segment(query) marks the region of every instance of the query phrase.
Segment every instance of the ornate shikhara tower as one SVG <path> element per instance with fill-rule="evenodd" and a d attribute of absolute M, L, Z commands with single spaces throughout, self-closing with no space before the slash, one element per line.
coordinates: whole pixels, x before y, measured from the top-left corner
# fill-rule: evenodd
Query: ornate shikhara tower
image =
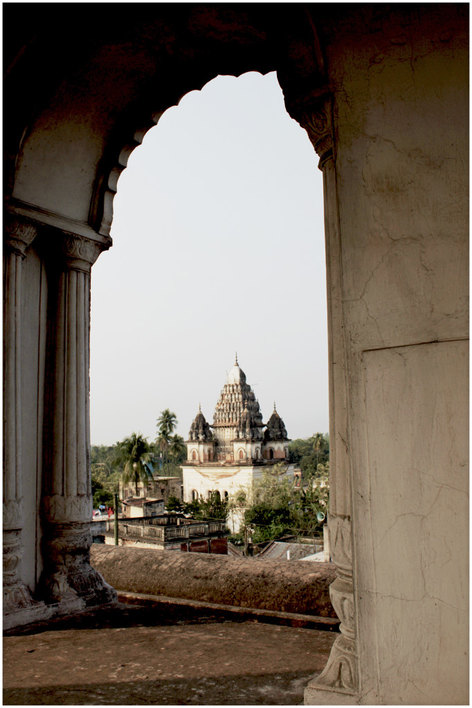
<path fill-rule="evenodd" d="M 230 370 L 216 405 L 212 426 L 207 422 L 200 408 L 191 426 L 187 446 L 187 461 L 183 466 L 184 500 L 189 501 L 198 497 L 206 498 L 210 492 L 218 491 L 223 499 L 243 489 L 251 491 L 254 480 L 262 476 L 264 466 L 287 461 L 287 474 L 293 476 L 293 466 L 288 464 L 288 438 L 284 423 L 275 408 L 267 423 L 263 422 L 262 414 L 257 400 L 236 357 L 235 363 Z"/>
<path fill-rule="evenodd" d="M 288 458 L 288 438 L 284 423 L 277 412 L 274 403 L 274 410 L 267 424 L 263 423 L 259 404 L 236 357 L 235 363 L 229 372 L 215 409 L 213 420 L 213 425 L 209 425 L 200 409 L 191 426 L 187 443 L 188 461 L 195 462 L 204 462 L 260 464 L 265 460 L 284 460 Z"/>

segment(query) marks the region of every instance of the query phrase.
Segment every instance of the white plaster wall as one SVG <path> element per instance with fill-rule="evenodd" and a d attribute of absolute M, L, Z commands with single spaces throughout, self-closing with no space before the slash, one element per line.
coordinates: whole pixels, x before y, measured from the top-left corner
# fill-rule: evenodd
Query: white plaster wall
<path fill-rule="evenodd" d="M 336 165 L 342 257 L 344 336 L 348 363 L 347 384 L 350 419 L 349 462 L 352 481 L 354 572 L 361 674 L 361 702 L 368 703 L 442 704 L 467 702 L 468 673 L 464 655 L 467 650 L 467 564 L 468 560 L 467 501 L 468 383 L 466 345 L 468 334 L 468 87 L 467 24 L 460 26 L 458 6 L 411 10 L 410 19 L 392 14 L 366 36 L 361 22 L 341 24 L 327 55 L 335 93 Z"/>
<path fill-rule="evenodd" d="M 219 491 L 223 499 L 223 492 L 227 491 L 230 496 L 238 492 L 241 488 L 248 489 L 252 488 L 252 483 L 257 474 L 258 470 L 253 467 L 241 467 L 215 468 L 202 466 L 198 467 L 183 466 L 184 501 L 190 502 L 193 499 L 191 495 L 193 488 L 206 499 L 208 490 Z"/>
<path fill-rule="evenodd" d="M 377 670 L 382 678 L 380 693 L 383 702 L 414 704 L 451 704 L 467 702 L 466 681 L 469 660 L 464 650 L 468 643 L 468 503 L 467 439 L 468 435 L 467 398 L 468 347 L 466 342 L 450 342 L 367 352 L 363 356 L 365 385 L 368 470 L 364 487 L 370 498 L 369 527 L 358 546 L 359 592 L 363 610 L 360 617 L 363 654 L 374 651 Z M 370 565 L 374 566 L 373 574 L 362 571 Z"/>
<path fill-rule="evenodd" d="M 338 38 L 332 59 L 337 121 L 337 169 L 343 254 L 344 305 L 349 324 L 349 344 L 355 350 L 456 337 L 468 332 L 468 67 L 466 36 L 454 20 L 456 9 L 447 7 L 438 13 L 437 23 L 406 24 L 394 16 L 379 28 L 379 35 L 370 39 L 350 26 Z"/>

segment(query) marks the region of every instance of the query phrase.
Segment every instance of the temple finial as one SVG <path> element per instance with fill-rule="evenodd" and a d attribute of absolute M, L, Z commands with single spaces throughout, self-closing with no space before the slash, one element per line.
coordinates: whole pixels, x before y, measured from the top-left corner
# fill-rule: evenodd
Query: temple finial
<path fill-rule="evenodd" d="M 203 412 L 201 410 L 201 405 L 199 402 L 199 413 Z"/>
<path fill-rule="evenodd" d="M 235 365 L 238 365 L 238 358 L 237 353 L 236 351 L 235 358 Z"/>
<path fill-rule="evenodd" d="M 276 403 L 274 400 L 274 412 L 278 412 L 276 410 Z"/>

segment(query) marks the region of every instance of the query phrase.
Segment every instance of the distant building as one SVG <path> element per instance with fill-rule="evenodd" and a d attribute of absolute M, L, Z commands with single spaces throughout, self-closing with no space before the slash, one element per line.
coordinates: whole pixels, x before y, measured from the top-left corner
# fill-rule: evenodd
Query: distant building
<path fill-rule="evenodd" d="M 183 465 L 183 497 L 186 502 L 201 498 L 205 499 L 216 492 L 222 500 L 233 498 L 242 490 L 250 498 L 255 480 L 262 478 L 264 469 L 277 463 L 286 463 L 286 476 L 294 477 L 294 466 L 288 463 L 288 448 L 289 440 L 284 423 L 274 406 L 274 410 L 267 423 L 263 423 L 259 404 L 236 358 L 235 364 L 231 369 L 216 405 L 212 426 L 207 422 L 200 408 L 191 426 L 187 445 L 187 460 Z M 243 509 L 232 512 L 228 520 L 232 531 L 238 531 Z"/>
<path fill-rule="evenodd" d="M 156 516 L 164 512 L 164 499 L 140 498 L 129 498 L 122 501 L 123 516 L 126 518 L 138 518 Z"/>
<path fill-rule="evenodd" d="M 165 505 L 171 495 L 180 500 L 182 497 L 182 481 L 180 477 L 162 476 L 154 475 L 154 477 L 145 483 L 139 481 L 137 487 L 137 494 L 135 484 L 131 482 L 127 484 L 120 483 L 120 499 L 129 500 L 130 498 L 163 499 Z"/>
<path fill-rule="evenodd" d="M 185 518 L 182 514 L 165 514 L 144 518 L 119 518 L 118 523 L 118 545 L 163 550 L 217 554 L 228 554 L 227 536 L 229 532 L 224 521 L 201 521 Z M 114 520 L 103 520 L 93 523 L 93 533 L 94 541 L 111 545 L 115 544 L 114 535 Z"/>

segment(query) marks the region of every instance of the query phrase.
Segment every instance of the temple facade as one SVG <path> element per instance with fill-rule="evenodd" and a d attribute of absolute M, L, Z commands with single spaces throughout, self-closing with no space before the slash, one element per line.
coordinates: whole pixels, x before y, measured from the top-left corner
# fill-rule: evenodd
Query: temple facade
<path fill-rule="evenodd" d="M 191 426 L 187 446 L 187 461 L 183 466 L 183 487 L 184 501 L 206 498 L 213 492 L 218 492 L 222 499 L 234 499 L 243 490 L 248 500 L 251 496 L 254 482 L 262 477 L 265 467 L 279 463 L 286 463 L 285 475 L 294 478 L 294 466 L 288 463 L 288 445 L 289 441 L 284 423 L 275 407 L 268 421 L 264 424 L 258 401 L 236 359 L 235 363 L 227 375 L 227 379 L 216 405 L 212 426 L 208 423 L 200 408 Z M 238 529 L 242 510 L 229 516 L 228 521 L 233 532 Z"/>

